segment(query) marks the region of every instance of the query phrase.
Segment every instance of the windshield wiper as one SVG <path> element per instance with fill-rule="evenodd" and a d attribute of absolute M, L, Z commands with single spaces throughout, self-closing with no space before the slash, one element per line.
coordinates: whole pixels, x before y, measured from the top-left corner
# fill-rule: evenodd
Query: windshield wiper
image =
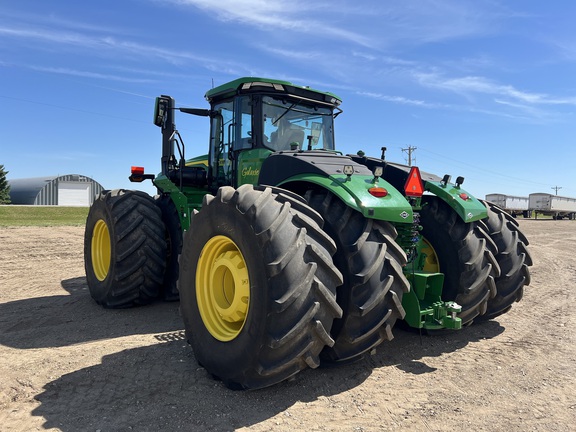
<path fill-rule="evenodd" d="M 273 125 L 277 125 L 275 124 L 290 111 L 292 110 L 292 108 L 298 103 L 291 103 L 293 104 L 289 106 L 276 120 L 272 122 Z"/>

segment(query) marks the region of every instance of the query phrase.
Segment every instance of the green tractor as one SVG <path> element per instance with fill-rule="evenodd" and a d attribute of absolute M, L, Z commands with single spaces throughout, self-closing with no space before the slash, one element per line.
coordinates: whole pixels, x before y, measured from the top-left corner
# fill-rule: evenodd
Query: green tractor
<path fill-rule="evenodd" d="M 238 79 L 207 91 L 208 109 L 177 107 L 173 98 L 164 95 L 156 98 L 154 122 L 162 131 L 161 173 L 147 175 L 142 167 L 132 167 L 131 182 L 152 181 L 159 193 L 154 197 L 139 191 L 120 189 L 102 192 L 90 209 L 85 230 L 85 268 L 90 294 L 97 303 L 107 308 L 124 308 L 158 299 L 179 300 L 187 337 L 198 363 L 232 389 L 257 389 L 278 383 L 309 367 L 356 360 L 393 336 L 392 329 L 399 319 L 420 330 L 459 329 L 477 320 L 493 318 L 508 311 L 530 282 L 528 243 L 514 218 L 493 204 L 476 199 L 462 188 L 463 178 L 438 177 L 413 167 L 386 161 L 385 156 L 345 155 L 335 149 L 333 120 L 341 113 L 339 96 L 284 81 L 249 77 Z M 184 143 L 175 125 L 175 112 L 210 118 L 209 154 L 186 159 Z"/>

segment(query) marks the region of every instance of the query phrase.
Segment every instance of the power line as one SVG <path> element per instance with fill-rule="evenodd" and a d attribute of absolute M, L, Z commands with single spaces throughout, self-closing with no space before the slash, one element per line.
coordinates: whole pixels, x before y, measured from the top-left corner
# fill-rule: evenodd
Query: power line
<path fill-rule="evenodd" d="M 49 103 L 40 102 L 27 99 L 12 97 L 10 96 L 0 95 L 0 99 L 1 98 L 23 102 L 65 110 L 81 113 L 100 116 L 116 119 L 140 123 L 149 123 L 142 120 L 132 119 L 124 117 L 116 116 L 104 113 L 80 109 L 70 106 L 57 105 Z"/>
<path fill-rule="evenodd" d="M 550 188 L 555 190 L 555 194 L 558 195 L 558 190 L 561 189 L 562 189 L 562 187 L 556 186 Z"/>
<path fill-rule="evenodd" d="M 476 164 L 469 163 L 435 152 L 425 149 L 420 148 L 420 150 L 430 154 L 438 157 L 436 160 L 444 162 L 448 161 L 452 161 L 465 167 L 473 171 L 484 174 L 490 174 L 504 178 L 510 179 L 524 183 L 537 185 L 544 186 L 548 184 L 536 181 L 505 174 L 505 172 L 499 171 L 495 171 L 485 167 L 480 167 Z M 434 159 L 433 157 L 429 159 Z"/>

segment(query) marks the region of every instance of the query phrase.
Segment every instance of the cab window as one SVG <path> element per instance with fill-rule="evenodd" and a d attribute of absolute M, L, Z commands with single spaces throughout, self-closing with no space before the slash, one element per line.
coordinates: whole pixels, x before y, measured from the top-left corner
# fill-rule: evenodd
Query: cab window
<path fill-rule="evenodd" d="M 334 150 L 333 129 L 333 121 L 332 110 L 327 107 L 321 107 L 305 104 L 297 100 L 283 99 L 266 96 L 263 99 L 263 128 L 264 134 L 263 141 L 265 146 L 275 151 L 288 150 L 297 147 L 301 149 L 323 149 Z"/>

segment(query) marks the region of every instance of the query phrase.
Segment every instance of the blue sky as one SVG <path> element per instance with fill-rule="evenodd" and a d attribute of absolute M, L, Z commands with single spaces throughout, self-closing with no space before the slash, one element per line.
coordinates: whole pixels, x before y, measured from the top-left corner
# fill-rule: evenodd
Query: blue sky
<path fill-rule="evenodd" d="M 138 188 L 154 194 L 151 183 L 136 185 L 127 180 L 131 164 L 145 166 L 147 172 L 159 172 L 161 143 L 159 129 L 152 124 L 154 98 L 162 93 L 172 95 L 180 106 L 207 107 L 203 94 L 210 88 L 241 76 L 260 76 L 283 79 L 340 95 L 344 112 L 336 121 L 336 147 L 348 154 L 361 149 L 369 155 L 379 156 L 382 145 L 388 147 L 387 160 L 405 163 L 403 148 L 414 147 L 415 164 L 427 172 L 465 176 L 464 188 L 480 197 L 494 192 L 525 196 L 533 192 L 555 192 L 551 187 L 560 186 L 559 194 L 576 198 L 576 2 L 569 0 L 418 0 L 312 1 L 220 0 L 103 0 L 88 2 L 62 0 L 21 0 L 0 3 L 0 163 L 9 171 L 8 179 L 78 173 L 90 176 L 107 188 Z M 188 157 L 207 152 L 208 122 L 203 118 L 180 115 L 176 123 L 186 143 Z"/>

